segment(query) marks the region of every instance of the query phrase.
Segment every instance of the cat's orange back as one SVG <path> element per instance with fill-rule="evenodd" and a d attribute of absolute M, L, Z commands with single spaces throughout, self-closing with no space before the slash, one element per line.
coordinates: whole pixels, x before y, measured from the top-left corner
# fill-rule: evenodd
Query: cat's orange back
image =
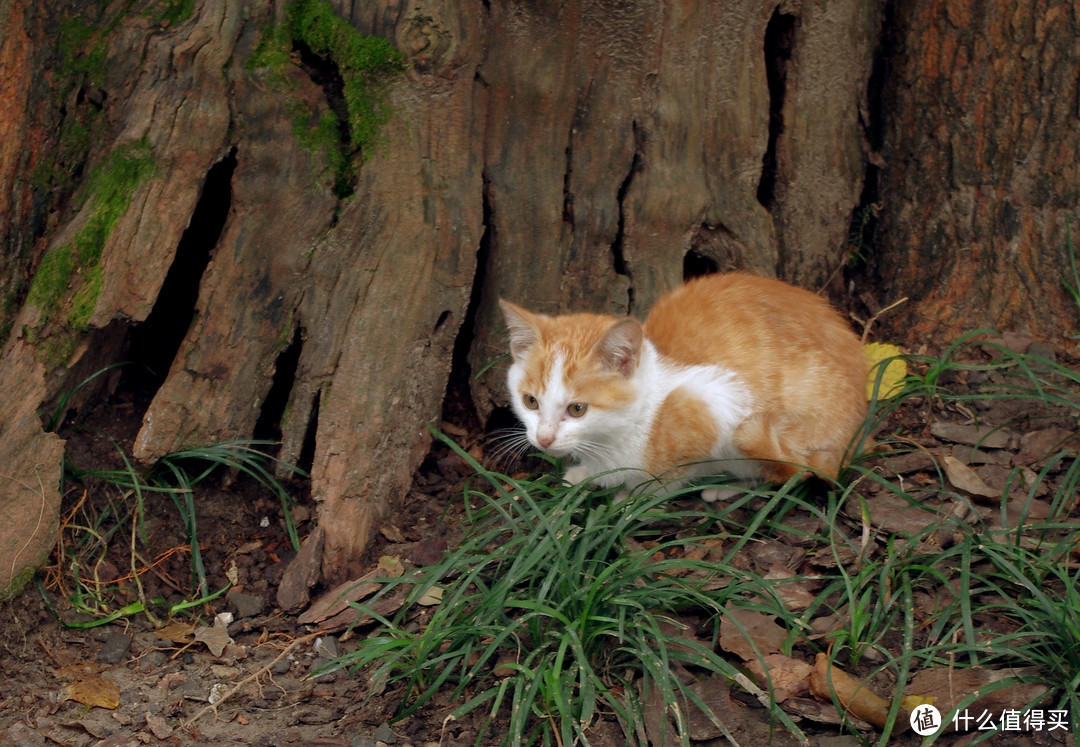
<path fill-rule="evenodd" d="M 768 480 L 784 480 L 798 469 L 783 463 L 809 466 L 835 478 L 852 438 L 866 414 L 866 366 L 861 343 L 843 318 L 822 297 L 777 280 L 740 273 L 709 275 L 690 282 L 662 297 L 652 308 L 644 325 L 645 335 L 665 358 L 680 365 L 718 366 L 734 372 L 755 398 L 755 413 L 737 429 L 734 441 L 747 456 L 769 461 L 764 470 Z"/>

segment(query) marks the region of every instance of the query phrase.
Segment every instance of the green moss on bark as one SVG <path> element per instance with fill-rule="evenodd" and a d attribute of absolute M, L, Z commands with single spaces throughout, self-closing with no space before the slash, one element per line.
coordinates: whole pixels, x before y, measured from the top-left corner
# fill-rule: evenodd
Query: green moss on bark
<path fill-rule="evenodd" d="M 89 177 L 86 192 L 86 209 L 90 210 L 85 223 L 69 243 L 54 247 L 43 258 L 31 284 L 27 300 L 40 310 L 42 324 L 54 319 L 59 311 L 66 309 L 65 322 L 74 330 L 80 332 L 88 328 L 90 318 L 103 284 L 101 257 L 106 242 L 116 224 L 128 208 L 134 192 L 156 170 L 152 150 L 145 140 L 116 147 Z"/>
<path fill-rule="evenodd" d="M 382 128 L 389 120 L 393 111 L 386 99 L 387 88 L 391 80 L 405 70 L 404 57 L 390 42 L 379 37 L 363 35 L 336 14 L 327 0 L 299 0 L 288 6 L 286 23 L 268 27 L 247 64 L 248 68 L 269 70 L 271 84 L 287 90 L 288 78 L 285 71 L 292 62 L 291 53 L 297 50 L 308 52 L 334 68 L 341 80 L 341 90 L 331 93 L 335 98 L 340 95 L 341 105 L 319 113 L 298 101 L 289 106 L 295 134 L 302 147 L 323 154 L 334 177 L 334 192 L 344 198 L 352 193 L 357 171 L 365 155 L 380 142 Z"/>

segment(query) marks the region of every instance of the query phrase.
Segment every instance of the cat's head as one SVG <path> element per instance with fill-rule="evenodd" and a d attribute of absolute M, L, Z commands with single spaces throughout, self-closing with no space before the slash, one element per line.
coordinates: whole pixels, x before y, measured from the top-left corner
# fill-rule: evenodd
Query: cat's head
<path fill-rule="evenodd" d="M 499 301 L 508 327 L 513 361 L 508 373 L 508 389 L 514 411 L 525 426 L 528 439 L 536 447 L 553 456 L 583 456 L 618 437 L 627 413 L 639 396 L 635 375 L 640 361 L 643 338 L 642 325 L 635 320 L 590 314 L 551 316 L 532 313 L 504 300 Z"/>

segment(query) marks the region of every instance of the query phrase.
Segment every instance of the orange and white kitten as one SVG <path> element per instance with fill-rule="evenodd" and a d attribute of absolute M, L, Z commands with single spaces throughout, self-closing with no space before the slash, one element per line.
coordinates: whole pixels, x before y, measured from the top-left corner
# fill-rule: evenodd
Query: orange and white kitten
<path fill-rule="evenodd" d="M 513 409 L 524 425 L 529 443 L 550 455 L 575 461 L 564 477 L 572 485 L 588 479 L 603 487 L 623 486 L 623 494 L 655 476 L 667 481 L 669 490 L 693 477 L 731 472 L 743 483 L 784 482 L 805 466 L 835 479 L 866 412 L 866 366 L 860 341 L 842 318 L 819 296 L 781 281 L 732 272 L 699 278 L 659 298 L 643 325 L 634 319 L 584 313 L 554 316 L 532 313 L 504 300 L 499 301 L 509 328 L 512 359 L 507 378 Z M 702 492 L 707 501 L 723 497 L 730 491 L 711 489 Z"/>

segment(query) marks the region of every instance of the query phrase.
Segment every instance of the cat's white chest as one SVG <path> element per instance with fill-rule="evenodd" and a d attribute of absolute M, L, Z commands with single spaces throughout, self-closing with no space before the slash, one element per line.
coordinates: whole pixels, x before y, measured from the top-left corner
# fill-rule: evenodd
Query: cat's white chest
<path fill-rule="evenodd" d="M 629 487 L 662 475 L 657 473 L 682 465 L 666 464 L 659 470 L 650 470 L 650 454 L 655 450 L 656 422 L 666 416 L 665 405 L 674 392 L 693 399 L 705 409 L 713 426 L 711 435 L 706 437 L 686 432 L 685 439 L 700 439 L 696 446 L 703 461 L 687 472 L 687 476 L 724 470 L 709 463 L 713 460 L 739 459 L 741 455 L 732 442 L 732 435 L 740 423 L 753 412 L 753 401 L 749 390 L 734 373 L 717 366 L 675 366 L 665 361 L 650 343 L 645 342 L 639 367 L 634 376 L 638 396 L 634 402 L 619 413 L 606 413 L 608 434 L 594 440 L 608 443 L 610 448 L 572 451 L 578 463 L 567 471 L 567 482 L 576 483 L 588 477 L 601 486 L 612 487 L 623 484 Z M 667 422 L 664 427 L 678 429 L 679 424 Z"/>

